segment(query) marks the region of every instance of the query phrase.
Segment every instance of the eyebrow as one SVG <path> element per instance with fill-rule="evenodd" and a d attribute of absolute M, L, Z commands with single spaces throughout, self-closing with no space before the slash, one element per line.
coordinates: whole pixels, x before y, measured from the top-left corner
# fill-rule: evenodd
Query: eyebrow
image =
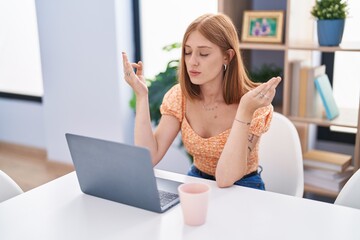
<path fill-rule="evenodd" d="M 203 48 L 212 49 L 212 47 L 206 46 L 199 46 L 196 48 Z M 187 45 L 184 46 L 186 47 L 190 47 L 191 49 L 191 46 Z"/>

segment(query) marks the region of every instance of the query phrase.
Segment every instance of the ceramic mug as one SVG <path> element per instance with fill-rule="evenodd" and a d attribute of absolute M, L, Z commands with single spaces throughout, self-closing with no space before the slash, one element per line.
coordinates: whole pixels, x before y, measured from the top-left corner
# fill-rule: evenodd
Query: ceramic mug
<path fill-rule="evenodd" d="M 208 184 L 202 183 L 182 183 L 178 188 L 180 198 L 180 202 L 183 214 L 184 219 L 184 223 L 191 226 L 198 226 L 204 224 L 206 220 L 208 207 L 210 188 Z"/>

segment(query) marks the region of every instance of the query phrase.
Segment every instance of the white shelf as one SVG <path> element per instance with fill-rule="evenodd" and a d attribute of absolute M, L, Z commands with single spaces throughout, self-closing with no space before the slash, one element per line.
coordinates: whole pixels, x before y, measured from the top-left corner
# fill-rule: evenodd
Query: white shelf
<path fill-rule="evenodd" d="M 293 121 L 309 123 L 318 124 L 316 125 L 327 127 L 332 126 L 336 126 L 353 128 L 357 128 L 358 122 L 358 109 L 351 109 L 341 108 L 339 109 L 340 113 L 338 117 L 332 120 L 328 120 L 325 116 L 318 116 L 310 118 L 309 117 L 305 117 L 289 116 L 289 118 Z"/>
<path fill-rule="evenodd" d="M 342 51 L 353 52 L 360 52 L 360 42 L 354 42 L 352 43 L 343 43 L 339 46 L 334 47 L 330 47 L 320 46 L 316 44 L 310 43 L 293 43 L 289 44 L 288 49 L 291 50 L 306 50 L 311 51 L 330 52 Z"/>
<path fill-rule="evenodd" d="M 240 49 L 257 50 L 275 50 L 279 51 L 290 50 L 314 51 L 327 52 L 335 52 L 339 51 L 346 52 L 360 52 L 360 42 L 358 43 L 344 43 L 339 46 L 333 47 L 320 46 L 316 44 L 310 43 L 292 43 L 287 46 L 283 44 L 277 44 L 255 43 L 247 43 L 241 42 L 240 45 Z"/>

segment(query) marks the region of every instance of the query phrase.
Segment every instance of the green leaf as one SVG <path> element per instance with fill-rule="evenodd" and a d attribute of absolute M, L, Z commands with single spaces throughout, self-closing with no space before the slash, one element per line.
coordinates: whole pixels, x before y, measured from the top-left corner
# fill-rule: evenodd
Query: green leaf
<path fill-rule="evenodd" d="M 324 19 L 344 19 L 348 16 L 347 2 L 343 0 L 317 0 L 311 11 L 311 15 L 316 18 L 321 20 Z"/>
<path fill-rule="evenodd" d="M 263 64 L 263 65 L 257 68 L 255 68 L 250 71 L 249 72 L 250 79 L 254 82 L 266 82 L 272 78 L 273 77 L 279 76 L 283 75 L 283 69 L 273 64 Z"/>

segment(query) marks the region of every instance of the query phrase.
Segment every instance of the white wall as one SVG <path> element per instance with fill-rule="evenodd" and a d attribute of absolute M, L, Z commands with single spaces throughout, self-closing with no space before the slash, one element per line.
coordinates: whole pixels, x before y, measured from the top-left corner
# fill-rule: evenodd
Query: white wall
<path fill-rule="evenodd" d="M 132 25 L 132 18 L 131 1 L 95 0 L 37 0 L 36 3 L 44 90 L 43 105 L 46 147 L 49 159 L 71 163 L 70 156 L 64 134 L 69 132 L 123 142 L 131 141 L 127 134 L 133 130 L 129 128 L 133 121 L 133 116 L 123 103 L 129 101 L 129 89 L 124 89 L 120 61 L 120 48 L 132 53 L 132 30 L 128 27 L 123 29 L 122 26 Z M 115 13 L 122 15 L 117 17 Z M 118 35 L 117 31 L 123 33 Z"/>
<path fill-rule="evenodd" d="M 44 123 L 43 112 L 43 107 L 41 103 L 23 101 L 19 100 L 4 99 L 0 98 L 0 141 L 32 146 L 35 147 L 45 149 L 46 146 L 45 141 Z"/>
<path fill-rule="evenodd" d="M 129 100 L 131 96 L 131 91 L 129 87 L 123 80 L 122 62 L 120 58 L 120 52 L 125 51 L 132 57 L 134 51 L 133 46 L 131 6 L 131 1 L 118 0 L 112 1 L 65 1 L 59 2 L 38 0 L 37 5 L 44 78 L 44 104 L 18 100 L 0 99 L 0 141 L 4 141 L 46 149 L 51 160 L 70 162 L 70 158 L 64 136 L 64 132 L 74 132 L 129 143 L 133 143 L 133 123 L 134 113 L 129 107 Z M 189 166 L 189 160 L 182 151 L 178 149 L 176 141 L 157 168 L 170 170 L 181 173 L 186 173 Z"/>
<path fill-rule="evenodd" d="M 0 91 L 41 96 L 43 92 L 40 59 L 35 4 L 35 0 L 2 0 L 0 3 Z M 43 112 L 43 107 L 41 103 L 0 98 L 0 141 L 32 146 L 44 149 L 46 148 Z"/>
<path fill-rule="evenodd" d="M 41 96 L 43 93 L 41 71 L 39 50 L 37 28 L 35 8 L 34 0 L 1 0 L 0 3 L 0 91 Z"/>
<path fill-rule="evenodd" d="M 128 106 L 131 93 L 129 88 L 122 79 L 122 67 L 119 53 L 125 49 L 131 56 L 133 52 L 132 19 L 131 0 L 125 1 L 120 0 L 110 1 L 77 1 L 72 2 L 38 1 L 39 23 L 42 26 L 44 69 L 48 76 L 44 80 L 47 89 L 43 96 L 44 104 L 33 102 L 0 98 L 0 141 L 8 142 L 46 149 L 51 159 L 69 162 L 68 151 L 63 138 L 63 132 L 71 130 L 78 133 L 91 134 L 126 142 L 132 142 L 133 136 L 133 113 Z M 0 19 L 6 20 L 0 24 L 1 28 L 0 41 L 2 47 L 6 46 L 6 52 L 1 51 L 0 59 L 6 59 L 8 63 L 14 56 L 5 55 L 11 50 L 9 43 L 19 43 L 19 39 L 23 40 L 22 45 L 17 47 L 26 55 L 15 57 L 19 59 L 26 58 L 27 68 L 19 68 L 21 61 L 14 65 L 1 64 L 0 73 L 6 72 L 13 77 L 20 76 L 24 80 L 29 80 L 35 70 L 39 71 L 38 77 L 41 77 L 40 64 L 40 57 L 35 10 L 35 1 L 27 1 L 23 5 L 21 0 L 5 0 L 0 3 L 0 11 L 11 10 L 8 14 L 1 14 Z M 18 86 L 27 88 L 25 83 L 18 83 Z M 18 93 L 32 94 L 32 91 Z M 0 83 L 7 83 L 1 78 Z M 42 78 L 40 87 L 42 93 Z"/>

